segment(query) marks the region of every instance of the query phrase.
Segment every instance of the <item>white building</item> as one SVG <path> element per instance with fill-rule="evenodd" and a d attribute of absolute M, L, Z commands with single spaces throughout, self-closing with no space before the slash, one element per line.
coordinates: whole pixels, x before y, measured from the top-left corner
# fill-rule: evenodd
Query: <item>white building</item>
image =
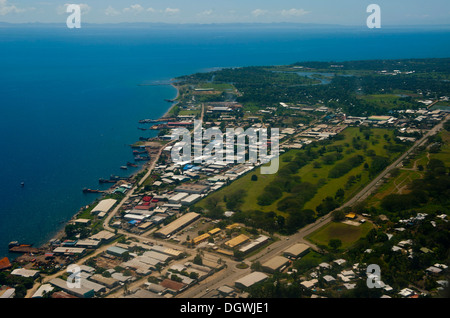
<path fill-rule="evenodd" d="M 257 283 L 261 282 L 267 279 L 268 277 L 269 276 L 264 273 L 255 271 L 255 272 L 245 276 L 242 278 L 236 281 L 235 282 L 236 287 L 244 289 L 252 286 Z"/>
<path fill-rule="evenodd" d="M 98 215 L 100 218 L 105 216 L 108 211 L 112 208 L 117 201 L 118 200 L 112 199 L 107 199 L 100 201 L 93 209 L 90 214 Z"/>

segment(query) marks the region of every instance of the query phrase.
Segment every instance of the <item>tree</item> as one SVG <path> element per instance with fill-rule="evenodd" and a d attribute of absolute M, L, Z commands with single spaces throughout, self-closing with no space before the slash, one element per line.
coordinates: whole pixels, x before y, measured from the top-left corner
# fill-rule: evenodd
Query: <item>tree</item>
<path fill-rule="evenodd" d="M 121 257 L 123 261 L 127 261 L 131 259 L 131 254 L 130 256 L 129 252 L 124 252 L 126 253 L 123 253 Z"/>
<path fill-rule="evenodd" d="M 108 271 L 104 271 L 102 274 L 103 277 L 111 277 L 111 273 Z"/>
<path fill-rule="evenodd" d="M 176 274 L 172 274 L 170 278 L 172 280 L 178 282 L 182 282 L 182 279 L 178 276 Z"/>
<path fill-rule="evenodd" d="M 262 271 L 262 266 L 260 262 L 258 261 L 256 261 L 251 264 L 251 269 L 254 271 Z"/>
<path fill-rule="evenodd" d="M 374 158 L 373 156 L 372 162 L 369 169 L 369 173 L 371 177 L 374 177 L 375 176 L 385 168 L 388 166 L 389 162 L 389 158 L 384 157 L 380 156 L 375 156 Z"/>
<path fill-rule="evenodd" d="M 199 265 L 203 265 L 202 256 L 201 258 L 200 254 L 198 254 L 194 257 L 193 262 L 194 264 Z"/>
<path fill-rule="evenodd" d="M 233 256 L 234 256 L 236 260 L 240 261 L 243 260 L 244 256 L 244 253 L 242 251 L 236 250 L 235 250 L 233 254 Z"/>
<path fill-rule="evenodd" d="M 332 213 L 333 221 L 337 222 L 341 221 L 345 219 L 345 212 L 342 210 L 337 210 Z"/>
<path fill-rule="evenodd" d="M 198 279 L 199 275 L 200 274 L 196 272 L 192 272 L 189 274 L 189 278 L 194 279 Z"/>
<path fill-rule="evenodd" d="M 244 203 L 244 198 L 246 195 L 246 191 L 244 190 L 239 190 L 233 192 L 227 196 L 226 206 L 227 208 L 228 209 L 233 211 L 240 208 L 239 207 Z"/>
<path fill-rule="evenodd" d="M 338 207 L 339 205 L 335 200 L 335 199 L 329 196 L 323 200 L 321 204 L 316 207 L 316 210 L 320 217 L 321 216 L 326 214 L 329 212 L 330 212 Z"/>
<path fill-rule="evenodd" d="M 345 191 L 341 188 L 339 189 L 338 189 L 335 195 L 335 199 L 340 200 L 341 198 L 342 200 L 345 194 Z"/>
<path fill-rule="evenodd" d="M 443 126 L 445 130 L 450 131 L 450 121 L 446 121 Z"/>
<path fill-rule="evenodd" d="M 220 201 L 216 196 L 210 196 L 210 197 L 206 199 L 206 206 L 208 210 L 211 210 L 217 207 Z"/>
<path fill-rule="evenodd" d="M 255 174 L 253 174 L 251 178 L 251 181 L 257 181 L 258 179 L 257 175 Z"/>
<path fill-rule="evenodd" d="M 331 239 L 328 244 L 328 246 L 334 250 L 335 251 L 337 251 L 342 245 L 342 241 L 339 239 Z"/>

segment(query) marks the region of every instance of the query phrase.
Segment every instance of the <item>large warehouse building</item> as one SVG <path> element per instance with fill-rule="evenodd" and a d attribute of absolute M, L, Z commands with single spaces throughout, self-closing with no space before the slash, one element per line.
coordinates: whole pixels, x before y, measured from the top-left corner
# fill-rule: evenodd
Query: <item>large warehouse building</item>
<path fill-rule="evenodd" d="M 297 258 L 302 256 L 308 253 L 310 248 L 308 245 L 301 243 L 296 243 L 284 251 L 284 256 L 289 257 Z"/>
<path fill-rule="evenodd" d="M 252 286 L 257 283 L 261 282 L 267 279 L 268 275 L 264 273 L 255 271 L 248 275 L 247 275 L 236 281 L 235 280 L 235 285 L 237 288 L 244 289 L 248 288 Z"/>
<path fill-rule="evenodd" d="M 270 273 L 273 273 L 277 271 L 281 271 L 285 266 L 289 264 L 290 260 L 282 256 L 275 256 L 263 264 L 262 265 L 263 270 Z"/>
<path fill-rule="evenodd" d="M 107 199 L 100 201 L 93 209 L 90 214 L 98 215 L 99 218 L 101 218 L 105 216 L 108 211 L 112 208 L 117 201 L 118 200 L 112 199 Z"/>
<path fill-rule="evenodd" d="M 155 235 L 165 238 L 166 238 L 188 225 L 196 220 L 200 217 L 200 214 L 194 212 L 190 212 L 182 216 L 156 232 Z"/>

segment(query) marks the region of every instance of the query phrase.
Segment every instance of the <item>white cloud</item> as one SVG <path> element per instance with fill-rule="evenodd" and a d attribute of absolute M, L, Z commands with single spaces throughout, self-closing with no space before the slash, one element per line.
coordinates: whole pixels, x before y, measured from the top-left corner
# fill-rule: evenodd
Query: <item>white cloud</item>
<path fill-rule="evenodd" d="M 213 10 L 206 10 L 202 12 L 197 15 L 207 16 L 210 16 L 213 12 Z"/>
<path fill-rule="evenodd" d="M 112 7 L 113 6 L 108 6 L 107 10 L 106 8 L 105 11 L 105 15 L 110 16 L 115 16 L 120 15 L 120 12 Z"/>
<path fill-rule="evenodd" d="M 151 8 L 149 8 L 145 11 L 150 12 L 156 12 L 156 10 L 155 9 L 150 7 Z"/>
<path fill-rule="evenodd" d="M 291 8 L 293 9 L 286 10 L 282 10 L 281 13 L 284 16 L 297 16 L 297 17 L 305 15 L 310 13 L 310 11 L 307 11 L 303 9 L 299 9 Z"/>
<path fill-rule="evenodd" d="M 180 9 L 176 8 L 166 8 L 164 11 L 165 13 L 169 15 L 172 15 L 176 14 L 180 12 Z"/>
<path fill-rule="evenodd" d="M 123 9 L 123 12 L 128 13 L 134 13 L 136 14 L 141 12 L 145 10 L 144 9 L 140 4 L 134 4 L 129 7 Z"/>
<path fill-rule="evenodd" d="M 26 11 L 26 9 L 16 7 L 16 6 L 8 4 L 8 1 L 6 0 L 0 0 L 0 15 L 4 16 L 10 13 L 20 13 Z"/>
<path fill-rule="evenodd" d="M 251 14 L 256 17 L 258 17 L 264 15 L 269 11 L 261 9 L 260 9 L 256 9 L 252 11 Z"/>

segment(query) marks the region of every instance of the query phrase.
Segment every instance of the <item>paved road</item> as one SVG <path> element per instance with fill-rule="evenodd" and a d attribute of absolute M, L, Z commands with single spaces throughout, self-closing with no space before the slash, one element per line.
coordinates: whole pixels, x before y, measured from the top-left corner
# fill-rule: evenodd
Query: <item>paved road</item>
<path fill-rule="evenodd" d="M 306 226 L 290 237 L 283 237 L 269 246 L 268 248 L 249 258 L 246 261 L 249 265 L 256 260 L 262 263 L 271 258 L 282 253 L 286 249 L 294 243 L 301 242 L 309 245 L 314 249 L 318 248 L 304 238 L 328 223 L 332 220 L 332 212 L 318 219 L 313 223 Z M 246 269 L 240 269 L 236 268 L 237 262 L 227 259 L 226 261 L 228 266 L 224 269 L 177 296 L 181 298 L 193 298 L 206 297 L 208 290 L 212 290 L 224 285 L 233 286 L 235 281 L 251 272 L 250 267 Z M 412 151 L 425 142 L 427 138 L 436 133 L 442 128 L 444 122 L 450 118 L 450 114 L 444 120 L 429 131 L 408 150 L 389 166 L 357 194 L 338 209 L 353 205 L 358 202 L 366 198 L 376 187 L 378 182 L 392 170 L 399 165 L 405 157 L 409 155 Z M 134 192 L 137 187 L 136 185 L 107 217 L 104 222 L 104 228 L 113 232 L 116 231 L 109 226 L 109 221 L 119 210 L 124 203 Z M 128 236 L 137 238 L 140 242 L 149 241 L 157 242 L 157 240 L 148 238 L 146 232 L 142 235 L 136 235 L 121 231 L 118 232 Z M 138 185 L 142 185 L 156 165 L 158 156 L 156 156 L 154 161 L 150 164 L 147 174 L 139 181 Z M 76 264 L 80 264 L 87 259 L 104 251 L 108 246 L 104 246 L 96 250 L 94 254 L 80 260 Z M 162 245 L 180 250 L 180 245 L 171 243 L 164 241 Z M 43 283 L 63 273 L 60 272 L 44 278 Z M 27 297 L 31 296 L 40 284 L 36 284 L 27 294 Z"/>

